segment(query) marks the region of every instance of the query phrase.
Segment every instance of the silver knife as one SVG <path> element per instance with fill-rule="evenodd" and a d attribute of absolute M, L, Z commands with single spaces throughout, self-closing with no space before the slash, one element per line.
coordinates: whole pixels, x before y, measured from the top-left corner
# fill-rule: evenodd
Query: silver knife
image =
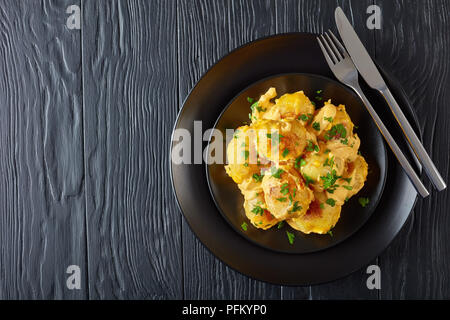
<path fill-rule="evenodd" d="M 340 36 L 344 43 L 347 50 L 359 72 L 370 87 L 377 90 L 383 95 L 402 130 L 417 157 L 423 165 L 426 172 L 436 189 L 440 191 L 446 189 L 446 184 L 439 172 L 406 118 L 390 91 L 374 63 L 341 8 L 337 7 L 335 11 L 335 19 Z"/>

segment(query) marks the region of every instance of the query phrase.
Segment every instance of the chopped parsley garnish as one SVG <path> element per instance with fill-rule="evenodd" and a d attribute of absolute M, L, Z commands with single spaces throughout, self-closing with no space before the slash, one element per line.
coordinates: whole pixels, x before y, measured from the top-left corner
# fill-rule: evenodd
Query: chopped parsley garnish
<path fill-rule="evenodd" d="M 244 163 L 244 167 L 248 167 L 250 165 L 248 163 Z"/>
<path fill-rule="evenodd" d="M 247 231 L 248 224 L 245 222 L 244 221 L 241 225 L 242 229 L 245 231 Z"/>
<path fill-rule="evenodd" d="M 256 205 L 251 211 L 256 215 L 261 215 L 262 217 L 262 213 L 263 215 L 265 209 L 262 208 L 258 205 Z"/>
<path fill-rule="evenodd" d="M 308 145 L 307 143 L 306 150 L 309 151 L 313 151 L 314 149 L 314 145 L 312 140 L 308 140 Z"/>
<path fill-rule="evenodd" d="M 332 207 L 334 207 L 336 202 L 334 199 L 330 198 L 329 197 L 326 201 L 326 203 Z"/>
<path fill-rule="evenodd" d="M 299 201 L 295 201 L 292 209 L 291 212 L 295 212 L 301 210 L 302 210 L 302 206 L 299 205 Z"/>
<path fill-rule="evenodd" d="M 369 202 L 369 198 L 365 197 L 360 197 L 358 200 L 360 205 L 363 207 L 366 207 L 367 206 Z"/>
<path fill-rule="evenodd" d="M 252 115 L 253 114 L 249 113 L 249 119 L 252 120 Z"/>
<path fill-rule="evenodd" d="M 332 171 L 325 176 L 322 176 L 319 178 L 323 180 L 323 188 L 328 191 L 332 190 L 331 191 L 331 194 L 337 186 L 335 183 L 341 177 L 337 175 L 336 170 L 333 169 Z"/>
<path fill-rule="evenodd" d="M 254 112 L 254 109 L 258 107 L 258 102 L 254 102 L 251 106 L 250 109 L 251 107 L 252 112 Z"/>
<path fill-rule="evenodd" d="M 310 102 L 313 104 L 311 105 L 316 106 L 315 102 L 313 101 Z"/>
<path fill-rule="evenodd" d="M 326 159 L 323 165 L 324 166 L 328 166 L 332 168 L 334 164 L 334 155 L 333 157 L 329 158 Z"/>
<path fill-rule="evenodd" d="M 352 190 L 354 188 L 351 186 L 343 186 L 344 188 L 348 190 Z"/>
<path fill-rule="evenodd" d="M 289 184 L 287 183 L 283 183 L 285 184 L 282 184 L 280 192 L 281 194 L 285 195 L 289 193 Z"/>
<path fill-rule="evenodd" d="M 305 180 L 305 185 L 307 186 L 311 183 L 315 183 L 313 182 L 315 181 L 308 176 L 309 175 L 303 174 L 303 176 Z"/>
<path fill-rule="evenodd" d="M 293 195 L 291 196 L 295 197 L 296 196 L 296 192 L 297 190 L 295 187 L 293 190 Z"/>
<path fill-rule="evenodd" d="M 319 205 L 321 209 L 324 209 L 325 207 L 323 203 L 319 203 L 321 204 Z"/>
<path fill-rule="evenodd" d="M 256 106 L 257 111 L 260 112 L 264 112 L 268 109 L 264 108 L 260 107 L 261 106 Z"/>
<path fill-rule="evenodd" d="M 306 122 L 307 120 L 308 122 L 309 118 L 307 115 L 303 114 L 299 116 L 298 119 Z"/>
<path fill-rule="evenodd" d="M 263 178 L 263 175 L 260 175 L 256 173 L 252 175 L 252 177 L 255 181 L 256 182 L 261 182 Z"/>
<path fill-rule="evenodd" d="M 330 151 L 331 150 L 327 149 L 323 152 L 326 154 L 330 152 Z"/>
<path fill-rule="evenodd" d="M 324 117 L 324 121 L 325 120 L 331 123 L 333 120 L 333 118 L 331 117 Z"/>
<path fill-rule="evenodd" d="M 242 155 L 245 159 L 246 161 L 248 159 L 249 155 L 249 151 L 248 150 L 244 150 L 243 152 L 242 150 Z"/>
<path fill-rule="evenodd" d="M 295 168 L 300 169 L 300 167 L 306 165 L 306 163 L 305 158 L 304 160 L 301 156 L 295 159 Z"/>
<path fill-rule="evenodd" d="M 321 101 L 323 98 L 319 96 L 316 96 L 315 99 L 319 101 Z"/>
<path fill-rule="evenodd" d="M 284 225 L 284 221 L 280 221 L 279 223 L 278 221 L 277 228 L 277 229 L 281 229 Z"/>
<path fill-rule="evenodd" d="M 289 205 L 291 206 L 293 202 L 293 198 L 291 194 L 289 194 Z"/>
<path fill-rule="evenodd" d="M 282 155 L 284 158 L 289 154 L 289 148 L 288 150 L 287 148 L 283 150 Z"/>
<path fill-rule="evenodd" d="M 316 93 L 318 94 L 320 94 L 324 91 L 322 90 L 317 90 Z"/>
<path fill-rule="evenodd" d="M 346 139 L 341 139 L 340 142 L 345 145 L 348 145 L 348 138 L 344 138 Z"/>
<path fill-rule="evenodd" d="M 312 128 L 317 131 L 320 131 L 320 124 L 318 122 L 314 122 L 312 125 Z"/>
<path fill-rule="evenodd" d="M 276 198 L 277 201 L 282 202 L 286 202 L 287 200 L 287 198 L 285 197 L 279 197 L 281 198 Z"/>
<path fill-rule="evenodd" d="M 319 152 L 320 150 L 318 145 L 314 145 L 314 151 Z"/>
<path fill-rule="evenodd" d="M 326 233 L 328 234 L 332 237 L 333 237 L 333 233 L 332 230 L 330 230 Z"/>
<path fill-rule="evenodd" d="M 342 177 L 339 179 L 346 181 L 348 183 L 350 183 L 352 179 L 351 177 L 347 178 L 342 178 Z"/>
<path fill-rule="evenodd" d="M 349 199 L 349 197 L 346 197 L 344 201 L 347 202 Z"/>
<path fill-rule="evenodd" d="M 287 236 L 290 244 L 292 245 L 293 244 L 295 239 L 295 235 L 294 234 L 289 232 L 290 231 L 286 231 Z"/>
<path fill-rule="evenodd" d="M 238 139 L 239 138 L 238 133 L 241 131 L 237 130 L 236 130 L 233 136 L 234 139 Z"/>
<path fill-rule="evenodd" d="M 281 179 L 281 174 L 285 171 L 279 168 L 273 167 L 271 169 L 271 175 L 276 178 L 279 179 Z"/>
<path fill-rule="evenodd" d="M 347 132 L 343 124 L 339 124 L 332 126 L 332 128 L 325 133 L 324 137 L 326 140 L 330 140 L 335 137 L 337 138 L 341 138 L 345 139 L 347 135 Z"/>
<path fill-rule="evenodd" d="M 254 99 L 250 97 L 247 97 L 247 101 L 250 103 L 253 103 L 254 101 Z"/>

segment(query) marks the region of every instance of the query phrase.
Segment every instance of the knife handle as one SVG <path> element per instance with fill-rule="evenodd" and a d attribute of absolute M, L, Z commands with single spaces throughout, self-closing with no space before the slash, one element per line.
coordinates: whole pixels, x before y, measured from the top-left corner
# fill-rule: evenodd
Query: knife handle
<path fill-rule="evenodd" d="M 368 111 L 375 122 L 375 123 L 393 152 L 396 157 L 412 183 L 416 189 L 419 194 L 424 198 L 430 194 L 418 176 L 401 150 L 398 146 L 394 139 L 377 114 L 357 83 L 356 83 L 351 86 L 362 100 Z"/>
<path fill-rule="evenodd" d="M 419 161 L 422 163 L 426 173 L 430 179 L 437 190 L 441 191 L 446 189 L 446 184 L 436 167 L 409 123 L 401 109 L 388 88 L 387 87 L 379 91 L 383 95 L 402 130 Z"/>

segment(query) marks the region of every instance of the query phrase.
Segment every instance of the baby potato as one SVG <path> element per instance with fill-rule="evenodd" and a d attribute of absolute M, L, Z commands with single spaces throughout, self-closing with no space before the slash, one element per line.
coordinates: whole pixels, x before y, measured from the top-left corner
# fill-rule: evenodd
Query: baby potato
<path fill-rule="evenodd" d="M 225 167 L 227 173 L 237 184 L 241 183 L 247 178 L 260 171 L 256 158 L 256 151 L 251 146 L 251 138 L 247 134 L 250 128 L 247 126 L 242 126 L 236 130 L 234 137 L 229 143 L 227 147 L 227 157 L 228 163 Z"/>
<path fill-rule="evenodd" d="M 333 105 L 329 102 L 324 105 L 316 114 L 313 119 L 313 120 L 308 127 L 309 131 L 314 133 L 317 137 L 327 130 L 331 129 L 333 120 L 336 116 L 337 108 Z"/>
<path fill-rule="evenodd" d="M 272 88 L 269 88 L 267 92 L 261 96 L 257 103 L 252 104 L 251 109 L 252 112 L 251 119 L 253 123 L 261 119 L 264 115 L 274 104 L 274 103 L 270 101 L 272 99 L 276 97 L 277 93 L 275 88 L 271 87 Z"/>
<path fill-rule="evenodd" d="M 281 161 L 287 161 L 296 159 L 297 157 L 301 155 L 306 145 L 306 130 L 302 124 L 297 120 L 276 121 L 270 120 L 261 120 L 254 124 L 253 127 L 257 133 L 257 144 L 256 149 L 259 155 L 278 164 Z"/>
<path fill-rule="evenodd" d="M 307 96 L 305 95 L 303 91 L 299 91 L 294 93 L 289 94 L 285 94 L 278 99 L 275 100 L 275 105 L 270 108 L 263 116 L 264 119 L 275 120 L 280 120 L 284 119 L 288 120 L 299 119 L 304 122 L 301 123 L 304 124 L 307 122 L 305 120 L 301 120 L 303 115 L 307 117 L 313 114 L 315 110 L 314 106 Z"/>
<path fill-rule="evenodd" d="M 339 186 L 331 193 L 327 192 L 328 197 L 333 198 L 338 205 L 343 205 L 345 201 L 360 191 L 364 185 L 364 183 L 366 180 L 368 172 L 368 166 L 366 161 L 362 156 L 358 155 L 354 162 L 347 163 L 347 167 L 343 176 L 339 179 L 337 183 Z"/>
<path fill-rule="evenodd" d="M 306 213 L 310 203 L 313 199 L 313 193 L 305 184 L 297 171 L 287 164 L 286 166 L 272 167 L 270 171 L 267 171 L 262 181 L 262 186 L 264 193 L 265 200 L 268 209 L 275 217 L 277 219 L 281 220 L 292 217 L 300 216 Z"/>
<path fill-rule="evenodd" d="M 257 228 L 265 230 L 270 228 L 279 222 L 267 209 L 267 205 L 266 205 L 263 191 L 261 183 L 257 184 L 250 178 L 245 181 L 246 186 L 241 188 L 241 190 L 245 189 L 245 192 L 243 192 L 244 198 L 244 209 L 247 217 L 253 225 Z"/>
<path fill-rule="evenodd" d="M 328 199 L 326 193 L 314 193 L 315 200 L 309 205 L 309 209 L 304 215 L 286 220 L 288 224 L 293 228 L 306 234 L 315 233 L 324 234 L 329 232 L 336 224 L 340 217 L 341 210 L 341 206 L 336 204 L 331 201 L 326 202 Z"/>

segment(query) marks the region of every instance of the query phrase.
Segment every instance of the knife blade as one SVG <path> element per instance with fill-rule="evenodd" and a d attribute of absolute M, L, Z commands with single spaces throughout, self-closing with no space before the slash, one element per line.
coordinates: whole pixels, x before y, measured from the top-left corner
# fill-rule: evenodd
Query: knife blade
<path fill-rule="evenodd" d="M 339 34 L 352 60 L 360 74 L 369 86 L 379 91 L 384 97 L 402 130 L 408 142 L 412 148 L 417 158 L 422 163 L 425 170 L 430 179 L 437 190 L 441 191 L 446 188 L 446 184 L 412 127 L 387 86 L 375 64 L 362 43 L 341 8 L 337 7 L 335 11 L 335 19 Z"/>
<path fill-rule="evenodd" d="M 367 51 L 345 15 L 343 11 L 340 7 L 337 7 L 335 11 L 335 18 L 338 30 L 346 48 L 359 72 L 366 82 L 373 88 L 378 90 L 382 90 L 387 87 L 385 82 Z"/>

